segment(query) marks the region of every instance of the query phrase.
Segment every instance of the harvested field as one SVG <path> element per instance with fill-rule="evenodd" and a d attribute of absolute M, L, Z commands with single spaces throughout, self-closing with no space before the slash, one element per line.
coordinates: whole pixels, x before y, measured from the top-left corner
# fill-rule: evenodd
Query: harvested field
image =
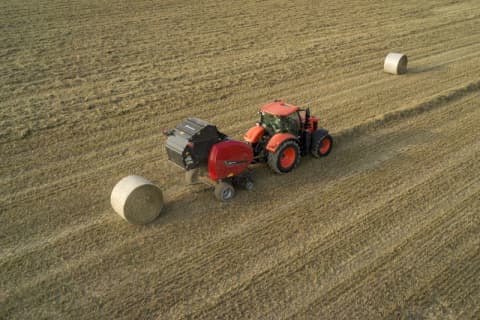
<path fill-rule="evenodd" d="M 417 1 L 212 1 L 113 1 L 4 0 L 0 5 L 0 319 L 242 319 L 480 319 L 480 3 L 476 1 L 435 0 Z M 184 187 L 183 172 L 166 161 L 162 131 L 190 115 L 205 119 L 238 140 L 257 119 L 257 107 L 276 98 L 310 108 L 336 139 L 335 149 L 326 159 L 303 158 L 298 169 L 287 175 L 274 175 L 266 166 L 255 169 L 256 192 L 239 191 L 233 202 L 219 204 L 207 186 Z M 166 203 L 163 214 L 152 224 L 142 227 L 129 224 L 115 214 L 109 203 L 110 191 L 120 178 L 132 174 L 142 175 L 162 188 Z M 409 72 L 399 77 L 383 73 L 383 60 L 388 52 L 404 52 L 409 58 Z"/>

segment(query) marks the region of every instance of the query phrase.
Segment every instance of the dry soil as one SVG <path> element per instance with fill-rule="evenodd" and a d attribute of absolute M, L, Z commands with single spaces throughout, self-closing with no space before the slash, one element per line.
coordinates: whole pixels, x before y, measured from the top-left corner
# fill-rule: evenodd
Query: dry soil
<path fill-rule="evenodd" d="M 480 3 L 475 0 L 336 1 L 288 0 L 244 1 L 119 1 L 3 0 L 0 9 L 0 319 L 242 319 L 480 319 Z M 275 175 L 264 165 L 254 169 L 255 192 L 239 191 L 232 203 L 218 203 L 207 186 L 184 187 L 182 171 L 166 161 L 163 131 L 190 115 L 206 119 L 237 140 L 257 119 L 257 107 L 276 98 L 310 108 L 336 140 L 335 150 L 325 159 L 303 158 L 298 169 L 287 175 Z M 154 224 L 142 227 L 128 224 L 113 212 L 109 203 L 110 190 L 121 177 L 131 174 L 143 175 L 161 187 L 168 205 Z M 398 77 L 382 72 L 384 58 L 388 52 L 403 52 L 409 56 L 409 73 Z"/>

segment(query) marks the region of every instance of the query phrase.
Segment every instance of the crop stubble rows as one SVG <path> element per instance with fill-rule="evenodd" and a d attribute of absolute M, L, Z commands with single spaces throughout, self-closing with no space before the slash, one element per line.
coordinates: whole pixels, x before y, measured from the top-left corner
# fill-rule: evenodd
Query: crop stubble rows
<path fill-rule="evenodd" d="M 479 8 L 475 2 L 434 1 L 372 4 L 367 1 L 325 3 L 277 1 L 220 6 L 214 1 L 149 3 L 39 2 L 15 2 L 2 4 L 0 99 L 1 203 L 0 314 L 11 318 L 77 316 L 87 317 L 231 318 L 310 317 L 344 317 L 355 315 L 369 318 L 425 315 L 474 317 L 480 312 L 474 302 L 479 296 L 478 244 L 479 169 L 476 161 L 479 150 Z M 289 176 L 273 176 L 266 168 L 256 168 L 257 193 L 239 193 L 234 202 L 226 205 L 215 203 L 209 189 L 184 189 L 181 172 L 166 162 L 161 131 L 189 114 L 208 119 L 237 138 L 254 122 L 256 106 L 277 96 L 310 107 L 341 141 L 332 156 L 324 160 L 303 159 L 301 167 Z M 107 201 L 111 186 L 122 176 L 131 173 L 146 175 L 165 189 L 168 204 L 164 216 L 148 228 L 126 225 L 113 214 Z M 404 50 L 411 57 L 409 74 L 400 78 L 381 74 L 381 60 L 389 50 Z"/>

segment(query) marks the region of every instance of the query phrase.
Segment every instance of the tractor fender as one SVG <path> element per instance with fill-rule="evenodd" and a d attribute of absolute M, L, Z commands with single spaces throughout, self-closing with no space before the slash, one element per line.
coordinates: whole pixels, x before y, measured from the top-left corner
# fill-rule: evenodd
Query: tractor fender
<path fill-rule="evenodd" d="M 261 138 L 264 134 L 265 133 L 265 129 L 261 126 L 260 125 L 256 125 L 256 126 L 249 129 L 244 136 L 244 140 L 249 143 L 251 144 L 258 143 Z"/>
<path fill-rule="evenodd" d="M 311 144 L 312 146 L 316 144 L 315 143 L 321 140 L 329 134 L 329 132 L 325 129 L 321 128 L 314 131 L 312 138 L 312 142 Z"/>
<path fill-rule="evenodd" d="M 284 141 L 289 140 L 293 140 L 298 141 L 297 137 L 292 134 L 288 133 L 277 133 L 269 140 L 267 146 L 266 145 L 266 150 L 270 152 L 275 152 L 277 149 Z"/>

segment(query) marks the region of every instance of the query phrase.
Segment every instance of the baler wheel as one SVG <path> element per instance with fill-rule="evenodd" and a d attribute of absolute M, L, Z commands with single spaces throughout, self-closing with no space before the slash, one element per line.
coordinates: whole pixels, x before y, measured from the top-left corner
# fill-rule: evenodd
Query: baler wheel
<path fill-rule="evenodd" d="M 270 152 L 268 155 L 268 163 L 272 170 L 278 173 L 286 173 L 292 171 L 298 164 L 300 160 L 300 150 L 299 146 L 297 142 L 293 140 L 287 140 L 281 144 L 275 152 Z"/>
<path fill-rule="evenodd" d="M 317 158 L 327 156 L 331 151 L 333 144 L 333 138 L 329 135 L 327 135 L 315 143 L 312 148 L 312 155 Z"/>
<path fill-rule="evenodd" d="M 234 197 L 235 193 L 235 190 L 231 184 L 224 182 L 220 182 L 215 186 L 215 190 L 214 193 L 216 198 L 220 201 L 225 202 L 230 200 Z"/>

